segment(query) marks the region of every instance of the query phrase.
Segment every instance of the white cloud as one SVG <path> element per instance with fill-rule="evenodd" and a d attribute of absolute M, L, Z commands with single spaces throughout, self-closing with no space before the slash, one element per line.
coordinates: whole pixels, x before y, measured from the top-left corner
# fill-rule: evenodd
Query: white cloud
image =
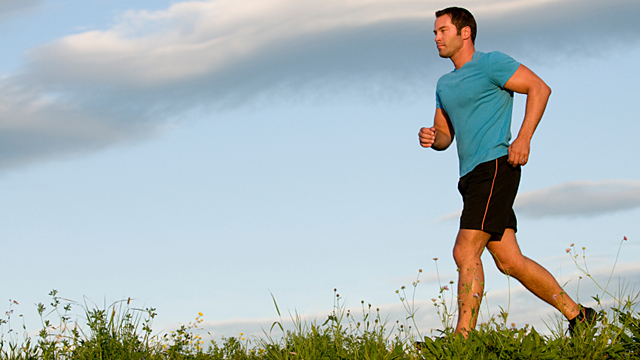
<path fill-rule="evenodd" d="M 443 216 L 437 219 L 436 222 L 441 222 L 459 219 L 461 215 L 462 211 L 461 210 L 459 211 L 453 212 Z"/>
<path fill-rule="evenodd" d="M 640 207 L 640 181 L 634 180 L 609 180 L 600 182 L 586 181 L 579 181 L 566 183 L 543 189 L 521 194 L 517 197 L 514 207 L 517 213 L 531 217 L 566 216 L 593 216 Z"/>
<path fill-rule="evenodd" d="M 12 16 L 15 16 L 27 11 L 31 10 L 38 6 L 41 2 L 41 0 L 4 0 L 0 2 L 0 21 Z"/>
<path fill-rule="evenodd" d="M 37 91 L 37 89 L 21 87 L 13 83 L 5 82 L 0 84 L 0 108 L 2 115 L 0 122 L 0 152 L 5 154 L 0 161 L 0 168 L 8 168 L 28 162 L 46 160 L 70 153 L 97 149 L 133 138 L 147 136 L 153 132 L 155 127 L 150 127 L 136 118 L 137 112 L 132 111 L 127 114 L 120 114 L 117 122 L 108 111 L 101 111 L 97 108 L 89 109 L 76 104 L 58 99 L 55 95 Z"/>
<path fill-rule="evenodd" d="M 0 120 L 2 157 L 1 169 L 67 154 L 80 153 L 154 133 L 169 120 L 195 108 L 210 110 L 222 106 L 237 106 L 272 93 L 314 95 L 322 91 L 333 93 L 342 88 L 367 88 L 372 82 L 381 93 L 423 92 L 433 85 L 436 76 L 450 67 L 450 63 L 440 60 L 432 47 L 431 32 L 434 10 L 448 6 L 444 1 L 391 0 L 315 1 L 277 0 L 254 0 L 248 1 L 181 1 L 162 11 L 126 12 L 111 29 L 79 33 L 31 50 L 27 55 L 29 63 L 22 72 L 0 79 L 0 107 L 8 111 Z M 633 44 L 638 42 L 640 3 L 616 0 L 606 2 L 581 0 L 493 1 L 481 4 L 471 0 L 460 3 L 476 13 L 480 25 L 478 46 L 488 50 L 499 49 L 518 57 L 523 54 L 552 61 L 558 56 L 597 49 L 603 44 Z M 602 34 L 603 27 L 617 34 L 616 39 Z M 15 8 L 19 2 L 11 1 L 6 9 Z M 599 27 L 591 26 L 596 19 Z"/>
<path fill-rule="evenodd" d="M 31 54 L 34 67 L 51 79 L 58 79 L 88 82 L 111 83 L 127 86 L 155 86 L 228 70 L 248 59 L 261 57 L 274 52 L 287 52 L 289 46 L 301 46 L 300 39 L 308 39 L 313 42 L 315 36 L 324 33 L 347 32 L 388 21 L 395 22 L 427 18 L 433 12 L 417 1 L 404 1 L 396 4 L 385 0 L 358 0 L 345 3 L 337 0 L 318 2 L 248 0 L 242 3 L 230 0 L 194 1 L 178 3 L 163 11 L 151 12 L 127 12 L 118 25 L 106 31 L 93 31 L 68 36 L 54 43 L 35 50 Z"/>
<path fill-rule="evenodd" d="M 615 212 L 628 210 L 640 207 L 640 180 L 607 180 L 598 182 L 590 181 L 577 181 L 565 183 L 543 189 L 536 190 L 520 194 L 516 197 L 514 208 L 517 214 L 535 218 L 564 216 L 571 217 L 583 217 L 596 216 Z M 458 219 L 461 212 L 457 211 L 441 217 L 436 221 L 445 221 Z"/>

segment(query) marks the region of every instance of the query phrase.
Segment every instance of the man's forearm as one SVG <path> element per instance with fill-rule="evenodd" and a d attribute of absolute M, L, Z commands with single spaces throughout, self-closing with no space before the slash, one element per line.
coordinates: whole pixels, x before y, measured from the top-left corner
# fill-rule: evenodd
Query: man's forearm
<path fill-rule="evenodd" d="M 525 116 L 522 125 L 518 134 L 518 137 L 530 141 L 544 113 L 551 91 L 551 90 L 543 81 L 531 88 L 527 94 L 527 98 L 525 112 Z"/>
<path fill-rule="evenodd" d="M 437 151 L 442 151 L 447 149 L 451 144 L 452 143 L 452 139 L 447 135 L 441 132 L 437 132 L 435 140 L 431 148 Z"/>

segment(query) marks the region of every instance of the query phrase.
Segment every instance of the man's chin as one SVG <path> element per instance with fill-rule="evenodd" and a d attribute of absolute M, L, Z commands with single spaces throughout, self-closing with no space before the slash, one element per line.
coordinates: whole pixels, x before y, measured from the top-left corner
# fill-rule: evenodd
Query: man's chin
<path fill-rule="evenodd" d="M 448 52 L 443 49 L 439 49 L 439 56 L 442 58 L 451 58 L 449 57 L 452 55 L 448 54 Z"/>

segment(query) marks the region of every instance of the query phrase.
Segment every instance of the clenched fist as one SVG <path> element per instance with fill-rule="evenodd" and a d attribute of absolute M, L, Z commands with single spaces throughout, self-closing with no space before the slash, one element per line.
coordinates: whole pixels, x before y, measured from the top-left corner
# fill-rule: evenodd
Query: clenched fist
<path fill-rule="evenodd" d="M 419 137 L 420 145 L 425 148 L 427 148 L 432 147 L 435 142 L 436 138 L 436 131 L 435 127 L 428 128 L 424 127 L 420 129 L 419 133 Z"/>

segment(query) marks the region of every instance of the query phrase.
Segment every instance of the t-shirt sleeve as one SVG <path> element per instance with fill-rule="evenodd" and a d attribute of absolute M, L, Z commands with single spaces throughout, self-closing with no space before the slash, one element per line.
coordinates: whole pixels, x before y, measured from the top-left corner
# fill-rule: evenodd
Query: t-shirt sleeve
<path fill-rule="evenodd" d="M 498 86 L 503 87 L 507 81 L 511 78 L 519 67 L 521 64 L 509 56 L 503 53 L 499 52 L 489 52 L 487 58 L 487 63 L 489 67 L 489 73 L 491 74 L 491 78 Z"/>
<path fill-rule="evenodd" d="M 436 86 L 435 98 L 436 104 L 436 108 L 444 110 L 444 106 L 442 103 L 441 97 L 440 94 L 441 87 L 442 77 L 439 79 L 438 80 Z"/>

